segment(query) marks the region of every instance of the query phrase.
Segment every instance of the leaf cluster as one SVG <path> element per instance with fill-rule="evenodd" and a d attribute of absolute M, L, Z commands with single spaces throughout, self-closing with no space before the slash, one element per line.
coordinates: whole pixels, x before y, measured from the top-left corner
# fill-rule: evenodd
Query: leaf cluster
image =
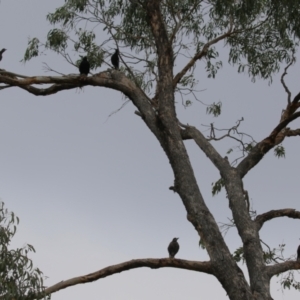
<path fill-rule="evenodd" d="M 247 72 L 254 81 L 257 77 L 272 80 L 272 74 L 278 72 L 281 61 L 289 62 L 295 50 L 300 33 L 300 26 L 299 17 L 295 18 L 295 11 L 299 11 L 300 5 L 297 0 L 273 1 L 269 0 L 249 1 L 214 0 L 205 2 L 200 0 L 164 0 L 160 2 L 162 15 L 170 42 L 173 48 L 174 71 L 177 63 L 187 62 L 200 52 L 204 46 L 211 43 L 204 58 L 206 72 L 208 77 L 215 78 L 223 63 L 223 60 L 216 60 L 219 55 L 218 48 L 212 41 L 217 38 L 224 35 L 220 40 L 229 48 L 228 62 L 238 67 L 238 72 Z M 125 0 L 65 0 L 64 4 L 53 12 L 48 14 L 47 19 L 54 28 L 49 31 L 45 44 L 40 43 L 38 38 L 30 39 L 23 61 L 27 61 L 39 54 L 41 47 L 52 50 L 66 56 L 72 48 L 79 53 L 85 52 L 91 62 L 92 69 L 100 67 L 108 55 L 111 55 L 111 47 L 115 44 L 121 50 L 130 52 L 127 56 L 126 68 L 130 67 L 131 73 L 143 80 L 145 84 L 139 84 L 149 92 L 154 90 L 148 83 L 158 79 L 156 46 L 153 39 L 144 6 L 147 1 Z M 193 90 L 196 83 L 195 68 L 190 68 L 177 90 L 187 88 Z M 103 41 L 105 34 L 107 38 Z M 102 42 L 99 41 L 100 35 Z"/>
<path fill-rule="evenodd" d="M 34 268 L 32 261 L 27 255 L 31 252 L 36 252 L 33 246 L 29 244 L 21 248 L 14 249 L 10 249 L 10 243 L 16 232 L 19 221 L 18 217 L 12 212 L 8 212 L 8 210 L 4 208 L 4 204 L 2 201 L 0 204 L 0 297 L 5 300 L 18 299 L 24 299 L 29 300 L 43 297 L 44 287 L 42 273 L 38 268 Z"/>
<path fill-rule="evenodd" d="M 283 255 L 285 244 L 281 244 L 276 248 L 271 249 L 268 245 L 263 242 L 262 243 L 265 247 L 265 249 L 263 251 L 263 259 L 266 264 L 277 263 L 278 263 L 278 260 L 284 261 Z M 233 257 L 236 262 L 241 262 L 245 263 L 246 259 L 245 261 L 244 251 L 243 247 L 238 247 L 233 254 Z"/>

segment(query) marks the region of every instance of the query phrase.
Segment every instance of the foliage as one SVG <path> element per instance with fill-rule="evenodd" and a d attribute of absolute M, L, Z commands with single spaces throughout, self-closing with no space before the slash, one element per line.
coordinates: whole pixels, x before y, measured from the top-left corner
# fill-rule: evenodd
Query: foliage
<path fill-rule="evenodd" d="M 220 192 L 225 185 L 224 179 L 222 178 L 219 179 L 219 180 L 214 183 L 212 183 L 212 195 L 214 196 Z"/>
<path fill-rule="evenodd" d="M 278 145 L 278 146 L 274 148 L 274 155 L 279 158 L 280 158 L 284 157 L 285 159 L 285 149 L 282 145 Z"/>
<path fill-rule="evenodd" d="M 30 59 L 39 55 L 39 46 L 40 42 L 39 39 L 35 38 L 33 38 L 28 41 L 28 46 L 26 50 L 24 55 L 24 59 L 22 61 L 26 62 L 27 61 Z"/>
<path fill-rule="evenodd" d="M 285 244 L 279 244 L 278 248 L 275 248 L 271 249 L 268 245 L 261 241 L 262 245 L 264 245 L 263 258 L 266 264 L 278 263 L 278 260 L 283 261 L 285 260 L 283 254 L 285 246 Z M 234 251 L 233 256 L 236 262 L 240 262 L 245 263 L 244 251 L 243 247 L 240 247 Z"/>
<path fill-rule="evenodd" d="M 215 117 L 219 116 L 221 113 L 222 104 L 221 102 L 215 103 L 214 101 L 214 103 L 209 106 L 208 106 L 206 110 L 207 114 L 211 114 Z"/>
<path fill-rule="evenodd" d="M 214 40 L 228 33 L 231 27 L 232 33 L 223 39 L 229 50 L 228 62 L 239 67 L 237 72 L 247 72 L 253 81 L 258 77 L 272 81 L 272 74 L 278 72 L 281 62 L 290 62 L 298 44 L 294 36 L 299 37 L 300 30 L 299 19 L 294 17 L 298 6 L 298 0 L 284 1 L 225 1 L 217 0 L 205 2 L 198 0 L 165 0 L 160 3 L 169 38 L 173 45 L 174 65 L 175 71 L 178 58 L 188 61 L 197 53 L 201 52 L 206 44 L 211 43 L 204 58 L 207 76 L 213 78 L 217 75 L 218 70 L 222 67 L 222 60 L 218 61 L 219 51 Z M 65 56 L 70 47 L 79 53 L 86 53 L 91 61 L 93 70 L 101 66 L 106 57 L 110 56 L 116 44 L 121 51 L 131 50 L 126 55 L 129 67 L 134 75 L 144 82 L 141 86 L 148 92 L 153 91 L 147 82 L 151 82 L 158 76 L 156 46 L 148 24 L 144 9 L 139 4 L 145 1 L 113 0 L 109 1 L 101 0 L 66 0 L 63 5 L 47 15 L 47 19 L 55 28 L 49 31 L 46 43 L 42 45 L 37 38 L 30 39 L 23 61 L 27 61 L 45 49 L 53 50 Z M 197 82 L 193 66 L 182 79 L 176 91 L 187 88 L 192 90 Z M 99 32 L 108 34 L 106 40 L 99 42 Z"/>
<path fill-rule="evenodd" d="M 8 212 L 8 210 L 4 208 L 4 204 L 2 201 L 0 204 L 0 297 L 5 300 L 18 299 L 36 299 L 37 297 L 41 298 L 44 290 L 42 272 L 37 268 L 33 268 L 33 264 L 27 255 L 31 252 L 36 252 L 33 246 L 29 244 L 21 248 L 14 249 L 10 249 L 9 245 L 16 232 L 19 219 L 13 212 Z"/>
<path fill-rule="evenodd" d="M 291 271 L 289 271 L 284 274 L 279 275 L 281 278 L 280 283 L 283 289 L 289 289 L 293 288 L 296 290 L 300 290 L 300 283 L 295 277 L 295 273 Z"/>
<path fill-rule="evenodd" d="M 206 249 L 204 241 L 200 238 L 199 243 L 199 247 L 201 247 L 201 249 Z"/>

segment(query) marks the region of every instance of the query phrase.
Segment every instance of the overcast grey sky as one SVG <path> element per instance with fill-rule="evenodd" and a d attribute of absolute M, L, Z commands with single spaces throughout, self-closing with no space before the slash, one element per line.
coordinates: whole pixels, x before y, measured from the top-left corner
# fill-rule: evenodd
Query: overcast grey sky
<path fill-rule="evenodd" d="M 135 110 L 131 102 L 117 113 L 107 117 L 124 103 L 121 93 L 104 88 L 86 87 L 82 90 L 70 90 L 46 97 L 36 97 L 15 87 L 1 91 L 0 104 L 0 196 L 8 208 L 22 219 L 13 245 L 21 246 L 27 243 L 34 245 L 37 253 L 31 256 L 34 262 L 47 276 L 46 285 L 50 286 L 62 280 L 96 271 L 107 266 L 136 258 L 156 258 L 167 257 L 167 246 L 173 237 L 179 237 L 180 248 L 178 258 L 193 260 L 208 260 L 208 255 L 198 246 L 199 236 L 186 218 L 186 213 L 179 197 L 168 189 L 174 179 L 168 160 L 157 141 L 138 116 L 134 115 Z M 223 114 L 217 119 L 206 115 L 206 107 L 196 102 L 186 110 L 178 103 L 178 114 L 181 121 L 198 127 L 205 133 L 207 129 L 201 125 L 213 123 L 220 128 L 232 127 L 239 118 L 245 117 L 241 130 L 250 134 L 258 141 L 268 135 L 278 122 L 282 110 L 286 104 L 286 95 L 277 75 L 270 87 L 266 81 L 251 82 L 247 75 L 237 74 L 236 69 L 226 65 L 226 56 L 223 66 L 216 79 L 207 79 L 202 62 L 197 63 L 197 74 L 199 78 L 199 89 L 206 89 L 198 96 L 206 103 L 223 101 Z M 144 268 L 121 273 L 95 282 L 66 289 L 52 295 L 52 300 L 111 299 L 173 299 L 227 299 L 226 293 L 216 279 L 205 274 L 174 269 L 149 270 Z M 46 14 L 63 4 L 63 0 L 42 1 L 34 0 L 28 1 L 2 0 L 0 6 L 0 48 L 6 47 L 0 67 L 12 72 L 28 75 L 49 75 L 43 68 L 43 62 L 47 62 L 52 68 L 67 74 L 79 72 L 57 55 L 48 53 L 25 64 L 21 63 L 29 35 L 44 40 L 50 27 L 46 20 Z M 260 213 L 279 208 L 299 208 L 299 138 L 288 138 L 284 143 L 286 150 L 286 159 L 276 159 L 271 151 L 259 165 L 246 176 L 244 184 L 249 193 L 253 209 Z M 211 183 L 219 179 L 219 173 L 192 141 L 186 143 L 202 193 L 217 222 L 224 222 L 231 217 L 224 191 L 214 198 L 211 194 Z M 282 243 L 286 244 L 285 257 L 295 254 L 299 241 L 299 220 L 278 219 L 265 224 L 260 235 L 273 248 Z M 294 96 L 299 90 L 299 63 L 290 69 L 286 81 Z M 273 280 L 272 293 L 274 299 L 299 299 L 299 293 L 288 291 L 281 293 L 278 278 Z M 233 228 L 225 237 L 232 252 L 242 244 Z M 233 144 L 230 139 L 222 143 L 212 143 L 224 157 Z M 103 32 L 99 31 L 96 38 L 101 42 Z M 298 128 L 300 124 L 297 120 L 291 127 Z M 72 51 L 71 56 L 75 59 L 79 56 Z M 105 70 L 105 66 L 96 72 Z"/>

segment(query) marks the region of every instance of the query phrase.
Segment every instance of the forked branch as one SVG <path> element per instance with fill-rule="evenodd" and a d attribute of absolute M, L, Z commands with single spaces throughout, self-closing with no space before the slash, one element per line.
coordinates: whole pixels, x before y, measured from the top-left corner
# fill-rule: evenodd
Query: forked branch
<path fill-rule="evenodd" d="M 203 135 L 198 129 L 192 126 L 186 126 L 180 123 L 180 126 L 185 128 L 186 129 L 181 131 L 181 135 L 183 140 L 189 139 L 193 139 L 200 148 L 209 158 L 219 171 L 229 168 L 230 166 L 228 161 L 220 156 L 220 155 L 216 150 L 211 144 Z"/>
<path fill-rule="evenodd" d="M 290 129 L 285 127 L 294 120 L 300 117 L 300 112 L 296 112 L 279 123 L 273 130 L 270 135 L 257 144 L 251 151 L 248 156 L 243 159 L 240 163 L 237 168 L 240 174 L 242 179 L 255 165 L 257 165 L 266 153 L 275 146 L 279 144 L 287 136 Z"/>

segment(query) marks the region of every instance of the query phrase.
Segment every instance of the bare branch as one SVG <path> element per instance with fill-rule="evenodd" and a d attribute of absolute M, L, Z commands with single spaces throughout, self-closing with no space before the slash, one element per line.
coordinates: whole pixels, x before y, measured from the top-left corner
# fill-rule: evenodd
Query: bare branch
<path fill-rule="evenodd" d="M 69 279 L 58 283 L 50 287 L 45 290 L 45 294 L 48 295 L 71 286 L 92 282 L 121 272 L 143 267 L 147 267 L 153 269 L 163 268 L 168 267 L 189 270 L 210 274 L 214 274 L 213 269 L 210 262 L 205 262 L 191 261 L 179 259 L 174 259 L 164 258 L 162 259 L 136 259 L 115 265 L 110 266 L 90 274 L 80 276 Z"/>
<path fill-rule="evenodd" d="M 219 171 L 226 169 L 230 166 L 228 160 L 222 158 L 209 141 L 206 140 L 206 139 L 198 129 L 192 126 L 186 126 L 180 123 L 181 127 L 186 127 L 186 130 L 182 131 L 181 130 L 182 138 L 184 139 L 188 139 L 192 138 L 201 149 L 209 158 L 217 168 Z"/>
<path fill-rule="evenodd" d="M 293 114 L 276 126 L 274 130 L 272 132 L 270 136 L 271 139 L 275 139 L 276 137 L 280 132 L 283 129 L 291 122 L 299 117 L 300 117 L 300 112 L 298 112 Z"/>
<path fill-rule="evenodd" d="M 284 78 L 287 74 L 287 70 L 295 61 L 295 57 L 293 57 L 293 58 L 289 64 L 284 68 L 284 71 L 281 77 L 281 82 L 285 90 L 288 95 L 288 104 L 292 103 L 291 102 L 291 93 L 286 84 L 285 83 Z"/>
<path fill-rule="evenodd" d="M 287 137 L 295 136 L 299 136 L 300 134 L 300 129 L 295 129 L 293 130 L 289 129 L 286 134 Z"/>
<path fill-rule="evenodd" d="M 219 129 L 214 127 L 213 123 L 212 123 L 208 126 L 210 130 L 209 136 L 205 137 L 208 142 L 212 140 L 217 141 L 221 140 L 225 138 L 229 138 L 233 139 L 239 143 L 239 149 L 243 152 L 242 156 L 234 160 L 230 165 L 234 165 L 237 161 L 246 156 L 246 155 L 249 151 L 250 147 L 252 148 L 256 143 L 256 142 L 253 138 L 253 137 L 245 133 L 238 130 L 238 128 L 243 120 L 243 118 L 239 120 L 238 120 L 236 125 L 235 125 L 228 129 Z M 193 138 L 188 134 L 183 129 L 181 132 L 182 137 L 184 140 Z M 228 132 L 219 137 L 216 137 L 216 132 L 214 131 L 226 131 Z M 249 142 L 244 142 L 243 139 L 245 136 L 252 140 Z M 186 127 L 186 126 L 180 123 L 179 123 L 181 127 L 186 128 L 190 127 L 191 126 Z M 239 135 L 239 138 L 236 137 L 231 134 Z"/>
<path fill-rule="evenodd" d="M 79 86 L 82 84 L 84 84 L 88 77 L 84 77 L 76 74 L 72 74 L 65 76 L 38 76 L 30 77 L 17 74 L 5 71 L 5 76 L 1 70 L 0 72 L 0 83 L 5 83 L 14 86 L 18 86 L 18 87 L 35 84 L 54 84 L 52 83 L 61 84 L 76 84 Z M 9 74 L 12 76 L 7 76 L 7 74 Z"/>
<path fill-rule="evenodd" d="M 54 94 L 60 91 L 72 89 L 80 87 L 82 87 L 82 84 L 81 86 L 69 84 L 55 84 L 47 88 L 41 89 L 34 87 L 30 85 L 24 85 L 26 86 L 20 85 L 19 87 L 24 90 L 25 90 L 34 95 L 39 96 L 45 96 Z"/>
<path fill-rule="evenodd" d="M 210 125 L 210 134 L 208 138 L 208 141 L 215 140 L 213 141 L 218 141 L 223 139 L 227 137 L 231 138 L 239 142 L 243 150 L 243 151 L 247 151 L 247 148 L 249 144 L 249 143 L 242 142 L 245 135 L 247 137 L 252 140 L 251 141 L 250 143 L 251 145 L 256 144 L 256 142 L 251 135 L 239 131 L 238 129 L 244 119 L 242 118 L 235 122 L 237 124 L 228 129 L 219 129 L 215 127 L 214 126 L 212 122 Z M 220 137 L 216 137 L 216 135 L 215 131 L 226 131 L 228 132 Z M 241 138 L 237 138 L 233 136 L 232 137 L 232 133 L 237 135 Z"/>
<path fill-rule="evenodd" d="M 0 75 L 5 75 L 11 78 L 19 77 L 20 78 L 28 78 L 28 76 L 18 74 L 7 71 L 3 69 L 0 69 Z"/>
<path fill-rule="evenodd" d="M 5 86 L 0 86 L 0 90 L 1 90 L 12 87 L 13 86 L 7 85 L 3 85 Z"/>
<path fill-rule="evenodd" d="M 208 50 L 211 45 L 215 44 L 221 40 L 225 39 L 225 38 L 230 36 L 232 33 L 232 31 L 233 25 L 231 21 L 228 31 L 225 33 L 206 43 L 203 47 L 201 51 L 195 54 L 195 55 L 179 73 L 174 77 L 173 82 L 173 86 L 174 90 L 175 88 L 182 78 L 187 72 L 189 69 L 193 67 L 197 60 L 201 59 L 202 57 L 206 55 Z"/>
<path fill-rule="evenodd" d="M 299 93 L 294 97 L 293 102 L 294 103 L 298 103 L 300 99 L 300 93 Z"/>
<path fill-rule="evenodd" d="M 259 230 L 261 229 L 265 222 L 275 218 L 282 217 L 287 217 L 295 219 L 300 219 L 300 211 L 296 211 L 295 209 L 282 209 L 278 210 L 272 210 L 268 212 L 257 216 L 254 221 L 257 223 L 258 229 Z"/>
<path fill-rule="evenodd" d="M 45 62 L 43 62 L 43 66 L 44 64 L 43 69 L 47 72 L 53 72 L 62 76 L 65 76 L 65 74 L 57 71 L 53 69 Z"/>
<path fill-rule="evenodd" d="M 285 128 L 289 123 L 296 119 L 300 117 L 300 112 L 296 112 L 277 125 L 268 137 L 264 139 L 255 146 L 246 158 L 243 159 L 237 167 L 241 177 L 244 177 L 248 172 L 252 168 L 259 163 L 259 162 L 268 151 L 281 142 L 285 137 L 289 131 L 289 128 Z"/>
<path fill-rule="evenodd" d="M 132 101 L 142 115 L 145 122 L 149 128 L 160 141 L 161 137 L 160 131 L 157 126 L 157 116 L 150 102 L 150 99 L 145 94 L 133 81 L 128 78 L 121 72 L 109 69 L 108 71 L 101 72 L 92 76 L 83 76 L 77 75 L 61 76 L 47 76 L 25 77 L 21 79 L 13 78 L 0 74 L 0 84 L 4 83 L 10 86 L 16 86 L 25 90 L 37 96 L 43 96 L 52 94 L 59 91 L 71 89 L 79 87 L 88 86 L 86 85 L 110 88 L 121 92 Z M 52 86 L 44 88 L 37 88 L 31 85 L 35 85 L 39 85 L 46 84 L 46 85 L 53 84 Z M 12 73 L 12 74 L 17 76 L 17 74 Z"/>
<path fill-rule="evenodd" d="M 267 273 L 270 278 L 281 273 L 291 270 L 299 270 L 300 268 L 300 261 L 287 261 L 285 262 L 280 263 L 270 266 L 266 266 Z"/>

